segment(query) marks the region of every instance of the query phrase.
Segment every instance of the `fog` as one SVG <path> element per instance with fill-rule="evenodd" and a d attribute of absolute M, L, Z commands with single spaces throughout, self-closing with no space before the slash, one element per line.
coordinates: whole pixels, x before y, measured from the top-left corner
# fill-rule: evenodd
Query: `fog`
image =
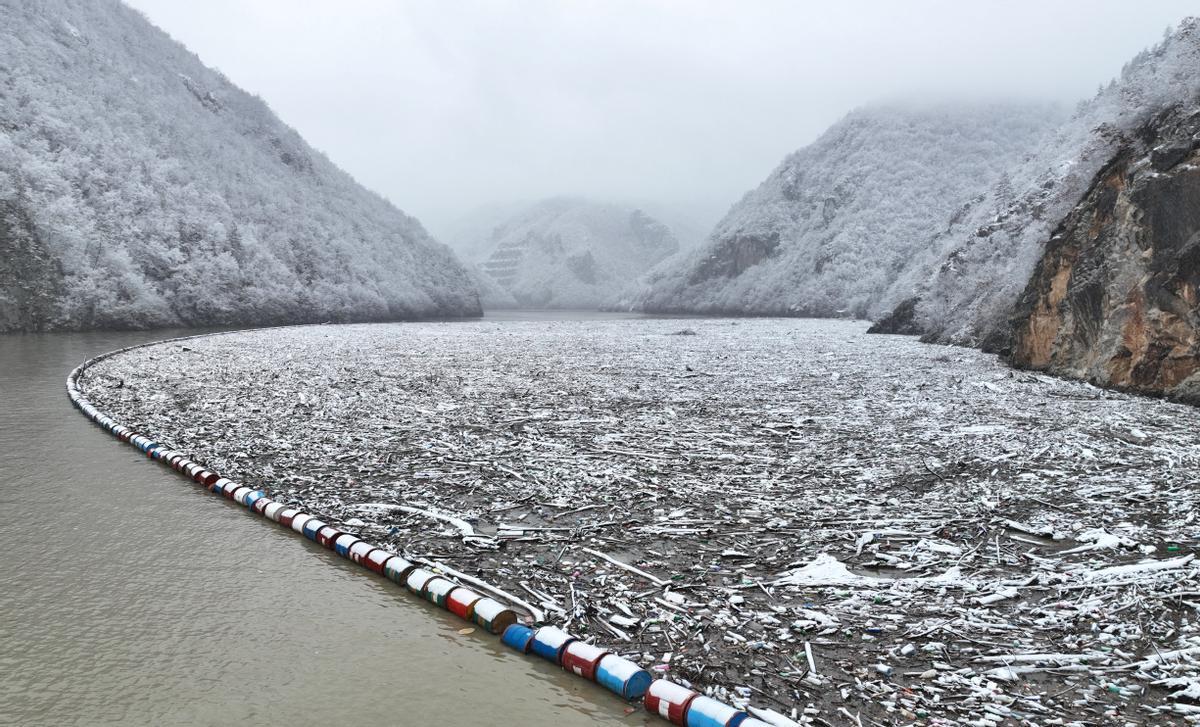
<path fill-rule="evenodd" d="M 963 3 L 959 1 L 806 3 L 786 2 L 489 2 L 469 3 L 301 0 L 129 0 L 153 21 L 244 88 L 261 96 L 290 124 L 342 167 L 438 232 L 480 209 L 565 193 L 646 205 L 705 229 L 778 163 L 856 105 L 907 97 L 1056 99 L 1074 103 L 1117 74 L 1126 61 L 1186 15 L 1192 3 L 1176 0 L 1141 3 L 1113 0 Z"/>

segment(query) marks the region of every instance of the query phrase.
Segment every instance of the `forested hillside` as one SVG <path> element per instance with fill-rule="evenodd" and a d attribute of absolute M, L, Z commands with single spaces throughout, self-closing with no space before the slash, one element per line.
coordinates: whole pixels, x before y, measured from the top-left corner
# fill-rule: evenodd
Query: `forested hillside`
<path fill-rule="evenodd" d="M 24 330 L 379 319 L 480 313 L 477 293 L 465 270 L 448 249 L 432 240 L 417 221 L 362 187 L 276 117 L 261 99 L 242 91 L 133 10 L 114 0 L 0 0 L 0 330 Z"/>
<path fill-rule="evenodd" d="M 1063 116 L 1057 108 L 1043 105 L 890 105 L 865 108 L 850 113 L 812 144 L 788 156 L 758 188 L 748 193 L 723 219 L 700 249 L 664 266 L 650 277 L 649 287 L 634 297 L 633 305 L 649 311 L 662 311 L 870 317 L 883 313 L 909 295 L 906 273 L 932 261 L 932 241 L 939 233 L 956 227 L 969 211 L 980 207 L 984 192 L 1001 178 L 1004 170 L 1020 161 Z"/>

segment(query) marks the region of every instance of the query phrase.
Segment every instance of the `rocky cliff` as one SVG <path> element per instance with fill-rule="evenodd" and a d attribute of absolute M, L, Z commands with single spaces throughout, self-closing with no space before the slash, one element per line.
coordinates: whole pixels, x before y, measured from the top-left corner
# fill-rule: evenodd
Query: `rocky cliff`
<path fill-rule="evenodd" d="M 1014 309 L 1009 336 L 995 341 L 1015 364 L 1088 380 L 1099 385 L 1174 396 L 1200 404 L 1200 135 L 1200 110 L 1177 106 L 1160 114 L 1133 132 L 1051 236 L 1029 282 Z"/>

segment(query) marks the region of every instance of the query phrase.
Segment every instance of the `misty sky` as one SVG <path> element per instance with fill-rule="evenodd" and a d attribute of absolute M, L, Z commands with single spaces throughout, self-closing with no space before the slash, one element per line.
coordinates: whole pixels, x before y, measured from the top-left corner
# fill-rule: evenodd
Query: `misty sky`
<path fill-rule="evenodd" d="M 426 222 L 435 233 L 480 206 L 565 194 L 660 205 L 690 214 L 706 228 L 746 191 L 757 185 L 786 154 L 806 144 L 851 108 L 869 102 L 917 95 L 1078 100 L 1118 73 L 1123 63 L 1196 7 L 1182 0 L 1102 0 L 842 2 L 620 2 L 615 0 L 478 2 L 341 0 L 129 0 L 132 5 L 246 90 L 262 96 L 284 120 L 358 179 Z"/>

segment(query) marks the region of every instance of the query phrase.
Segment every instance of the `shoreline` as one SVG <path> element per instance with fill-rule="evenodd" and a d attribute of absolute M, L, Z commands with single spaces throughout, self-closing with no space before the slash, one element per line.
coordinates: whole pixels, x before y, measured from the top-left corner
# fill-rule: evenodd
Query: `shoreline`
<path fill-rule="evenodd" d="M 798 324 L 816 335 L 833 367 L 797 371 L 804 384 L 755 400 L 755 392 L 773 385 L 757 366 L 712 367 L 729 348 L 705 345 L 737 328 L 790 328 L 777 321 L 636 319 L 645 337 L 631 351 L 603 335 L 582 345 L 593 357 L 608 351 L 604 364 L 583 360 L 554 328 L 612 328 L 599 322 L 531 322 L 515 343 L 546 345 L 537 357 L 492 340 L 507 334 L 485 319 L 439 335 L 437 324 L 318 327 L 271 329 L 155 344 L 128 357 L 85 381 L 107 407 L 170 439 L 213 442 L 213 465 L 369 537 L 385 539 L 398 552 L 426 552 L 460 570 L 484 574 L 605 645 L 639 657 L 643 665 L 740 703 L 744 698 L 820 722 L 844 723 L 843 709 L 868 719 L 916 719 L 1034 709 L 1008 692 L 1059 692 L 1070 683 L 996 672 L 994 644 L 1008 641 L 1004 619 L 1029 620 L 1025 610 L 1062 594 L 1111 590 L 1105 578 L 1090 586 L 1079 575 L 1154 557 L 1165 562 L 1185 551 L 1144 553 L 1129 545 L 1054 562 L 1080 540 L 1039 536 L 1056 509 L 1029 501 L 962 510 L 964 487 L 1000 487 L 1042 465 L 1027 443 L 1039 437 L 1010 421 L 994 426 L 1020 436 L 1009 456 L 986 463 L 1001 471 L 987 477 L 979 465 L 995 451 L 984 446 L 961 468 L 938 446 L 915 457 L 828 414 L 849 402 L 876 425 L 890 419 L 873 413 L 863 385 L 797 415 L 798 396 L 848 387 L 843 324 Z M 1156 413 L 1130 397 L 1090 392 L 1085 385 L 990 368 L 982 354 L 955 352 L 971 364 L 970 375 L 1028 377 L 1029 381 L 985 380 L 994 387 L 1053 391 L 1043 406 L 1108 407 L 1154 420 Z M 1160 687 L 1135 698 L 1104 686 L 1095 703 L 1170 708 Z M 719 396 L 732 371 L 759 375 L 733 385 L 749 404 L 738 411 Z M 523 386 L 549 376 L 561 396 L 508 388 L 516 371 Z M 914 515 L 898 515 L 905 491 L 921 500 L 947 498 Z M 460 335 L 486 336 L 491 343 L 478 356 L 462 357 Z M 840 462 L 827 457 L 834 435 L 861 437 Z M 367 507 L 373 502 L 456 518 L 472 530 L 418 513 Z M 916 371 L 934 371 L 954 358 L 926 352 Z M 732 336 L 758 354 L 780 351 L 757 338 Z M 434 362 L 406 354 L 415 343 L 434 344 Z M 882 354 L 914 355 L 911 344 L 881 342 Z M 1107 447 L 1123 457 L 1145 446 L 1117 439 Z M 935 699 L 938 691 L 971 695 L 951 708 Z M 1104 524 L 1103 512 L 1083 506 L 1076 515 Z M 701 328 L 696 336 L 670 336 L 684 323 Z M 366 437 L 347 436 L 347 421 L 361 422 Z M 929 413 L 965 418 L 939 401 Z M 981 679 L 998 701 L 971 694 Z M 1145 654 L 1156 637 L 1124 646 Z M 146 383 L 114 385 L 136 370 Z M 690 426 L 673 443 L 665 433 L 668 427 Z M 860 445 L 883 447 L 857 462 Z M 373 356 L 390 330 L 400 338 Z M 802 508 L 778 502 L 799 496 L 810 498 Z M 1165 573 L 1194 578 L 1186 563 Z M 302 401 L 322 391 L 341 401 Z M 983 561 L 994 536 L 999 559 Z M 1072 476 L 1083 481 L 1094 474 L 1085 464 Z M 1124 606 L 1131 621 L 1143 618 L 1135 606 Z M 269 378 L 267 361 L 286 362 Z M 957 438 L 987 437 L 996 432 L 974 431 Z M 693 492 L 681 498 L 677 484 L 691 484 Z M 911 447 L 911 432 L 892 435 Z M 355 366 L 332 366 L 339 355 Z M 488 388 L 488 376 L 509 378 Z M 1077 640 L 1075 655 L 1091 653 Z"/>

